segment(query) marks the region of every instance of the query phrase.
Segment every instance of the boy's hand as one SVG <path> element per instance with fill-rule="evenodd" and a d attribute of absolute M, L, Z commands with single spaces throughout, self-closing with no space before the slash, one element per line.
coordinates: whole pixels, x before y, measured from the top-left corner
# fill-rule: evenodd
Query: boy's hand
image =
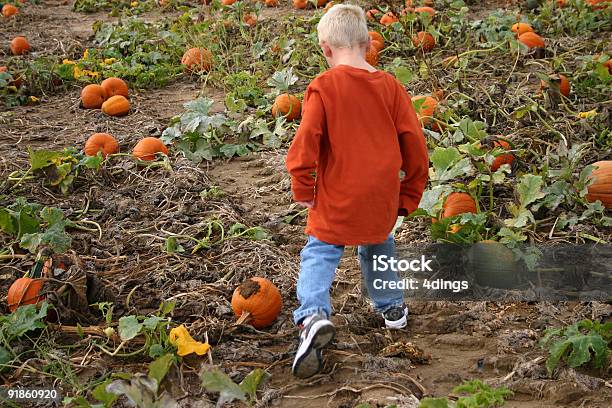
<path fill-rule="evenodd" d="M 314 201 L 299 201 L 296 203 L 304 207 L 309 208 L 313 208 L 314 202 Z"/>

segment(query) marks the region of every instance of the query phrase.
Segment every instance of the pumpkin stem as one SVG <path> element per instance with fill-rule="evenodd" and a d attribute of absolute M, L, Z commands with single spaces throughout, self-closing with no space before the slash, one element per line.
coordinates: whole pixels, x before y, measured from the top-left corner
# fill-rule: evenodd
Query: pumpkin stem
<path fill-rule="evenodd" d="M 260 288 L 260 287 L 259 283 L 255 280 L 251 279 L 249 279 L 240 285 L 239 290 L 240 294 L 244 299 L 248 299 L 250 296 L 254 295 L 259 292 Z"/>
<path fill-rule="evenodd" d="M 240 325 L 251 320 L 251 313 L 249 312 L 243 312 L 239 319 L 236 321 L 235 326 Z"/>

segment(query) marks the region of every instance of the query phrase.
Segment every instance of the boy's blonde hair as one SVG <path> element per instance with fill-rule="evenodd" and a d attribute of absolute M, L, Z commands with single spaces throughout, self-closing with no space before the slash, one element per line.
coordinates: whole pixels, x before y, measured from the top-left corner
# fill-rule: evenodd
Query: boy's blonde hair
<path fill-rule="evenodd" d="M 367 24 L 364 11 L 361 7 L 354 5 L 348 5 L 343 4 L 339 5 L 335 5 L 328 10 L 319 21 L 317 28 L 319 43 L 323 41 L 334 47 L 350 47 L 369 42 L 369 37 Z"/>

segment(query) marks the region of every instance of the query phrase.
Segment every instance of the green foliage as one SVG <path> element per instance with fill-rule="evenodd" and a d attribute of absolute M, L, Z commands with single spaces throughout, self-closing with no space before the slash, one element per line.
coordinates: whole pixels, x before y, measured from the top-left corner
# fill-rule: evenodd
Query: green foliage
<path fill-rule="evenodd" d="M 17 356 L 13 348 L 20 339 L 30 332 L 39 329 L 47 327 L 44 321 L 50 304 L 43 302 L 37 305 L 24 305 L 19 307 L 13 312 L 7 315 L 0 315 L 0 372 L 4 369 L 7 364 L 14 360 Z"/>
<path fill-rule="evenodd" d="M 453 393 L 466 393 L 470 395 L 459 397 L 457 401 L 453 403 L 446 398 L 424 398 L 420 401 L 419 408 L 483 408 L 496 407 L 504 405 L 505 399 L 514 393 L 505 387 L 493 388 L 485 384 L 479 380 L 466 381 L 453 389 Z"/>
<path fill-rule="evenodd" d="M 240 384 L 236 384 L 230 377 L 218 369 L 214 368 L 209 370 L 203 371 L 200 376 L 203 388 L 210 392 L 217 392 L 220 394 L 217 402 L 217 406 L 237 400 L 243 401 L 251 405 L 256 401 L 256 393 L 257 389 L 264 381 L 270 377 L 270 374 L 261 369 L 256 369 L 247 375 Z"/>
<path fill-rule="evenodd" d="M 32 253 L 37 253 L 42 246 L 48 248 L 55 253 L 62 253 L 68 250 L 71 245 L 71 237 L 66 233 L 66 229 L 75 225 L 72 221 L 64 217 L 63 213 L 60 209 L 52 207 L 44 207 L 39 204 L 33 203 L 28 203 L 24 198 L 18 198 L 13 204 L 5 208 L 0 208 L 0 230 L 7 234 L 15 237 L 19 242 L 20 247 L 26 249 Z"/>
<path fill-rule="evenodd" d="M 547 371 L 550 377 L 558 365 L 560 361 L 564 361 L 568 366 L 574 368 L 579 367 L 587 363 L 592 362 L 594 367 L 601 368 L 605 366 L 610 350 L 610 343 L 612 340 L 612 322 L 604 323 L 588 320 L 583 320 L 562 328 L 548 328 L 545 332 L 544 336 L 541 340 L 541 346 L 547 348 L 549 352 L 549 356 L 546 362 Z"/>

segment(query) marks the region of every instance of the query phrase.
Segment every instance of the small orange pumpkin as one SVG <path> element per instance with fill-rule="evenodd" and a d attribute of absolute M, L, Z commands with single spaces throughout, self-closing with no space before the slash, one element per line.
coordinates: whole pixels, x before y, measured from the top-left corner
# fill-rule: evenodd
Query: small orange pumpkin
<path fill-rule="evenodd" d="M 137 143 L 132 152 L 133 156 L 141 160 L 146 161 L 151 161 L 155 159 L 156 154 L 161 153 L 168 156 L 168 149 L 163 143 L 160 139 L 153 137 L 145 137 Z"/>
<path fill-rule="evenodd" d="M 428 32 L 420 31 L 417 35 L 412 38 L 412 42 L 415 48 L 421 48 L 425 52 L 432 51 L 436 44 L 435 38 Z"/>
<path fill-rule="evenodd" d="M 559 76 L 551 76 L 548 78 L 552 81 L 559 81 L 559 92 L 566 97 L 569 97 L 571 85 L 567 77 L 561 74 L 557 75 Z M 543 80 L 541 82 L 541 90 L 548 88 L 548 83 Z"/>
<path fill-rule="evenodd" d="M 185 52 L 180 63 L 185 66 L 188 71 L 201 72 L 207 72 L 211 69 L 212 65 L 213 57 L 212 53 L 206 48 L 191 48 Z"/>
<path fill-rule="evenodd" d="M 607 67 L 610 75 L 612 75 L 612 59 L 609 60 L 603 63 L 603 65 Z"/>
<path fill-rule="evenodd" d="M 385 26 L 388 26 L 394 23 L 399 21 L 399 19 L 391 12 L 387 12 L 382 16 L 379 23 Z"/>
<path fill-rule="evenodd" d="M 366 18 L 371 21 L 372 21 L 376 20 L 377 16 L 382 13 L 381 12 L 381 11 L 377 9 L 371 9 L 366 12 Z"/>
<path fill-rule="evenodd" d="M 13 5 L 9 4 L 5 4 L 2 8 L 2 15 L 5 17 L 11 17 L 19 13 L 19 9 Z"/>
<path fill-rule="evenodd" d="M 596 10 L 598 10 L 606 8 L 606 4 L 604 3 L 608 3 L 612 0 L 586 0 L 586 3 L 591 7 Z"/>
<path fill-rule="evenodd" d="M 567 0 L 556 0 L 556 5 L 558 8 L 562 8 L 566 6 L 567 6 Z"/>
<path fill-rule="evenodd" d="M 265 5 L 268 7 L 277 7 L 278 5 L 278 0 L 265 0 Z"/>
<path fill-rule="evenodd" d="M 7 301 L 9 310 L 13 312 L 22 305 L 35 304 L 44 300 L 45 296 L 40 293 L 44 282 L 42 279 L 35 279 L 27 277 L 23 277 L 16 280 L 10 287 L 8 292 Z"/>
<path fill-rule="evenodd" d="M 518 41 L 525 45 L 530 49 L 535 48 L 545 48 L 545 43 L 543 38 L 537 34 L 533 32 L 526 32 L 518 36 Z"/>
<path fill-rule="evenodd" d="M 250 324 L 259 329 L 270 326 L 278 316 L 282 307 L 282 299 L 278 288 L 270 281 L 264 278 L 258 277 L 253 277 L 241 284 L 233 293 L 231 301 L 232 309 L 236 317 L 242 318 L 247 312 L 250 319 Z"/>
<path fill-rule="evenodd" d="M 120 95 L 115 95 L 106 100 L 102 105 L 101 109 L 104 114 L 111 116 L 122 116 L 127 115 L 130 109 L 130 105 L 128 100 L 124 96 Z"/>
<path fill-rule="evenodd" d="M 385 41 L 383 36 L 379 33 L 375 31 L 369 31 L 369 33 L 368 33 L 371 40 L 373 40 L 378 41 L 384 45 Z"/>
<path fill-rule="evenodd" d="M 416 112 L 417 116 L 423 127 L 427 126 L 433 121 L 433 117 L 438 103 L 436 99 L 430 96 L 418 95 L 411 98 L 414 105 L 418 101 L 424 99 L 419 108 Z"/>
<path fill-rule="evenodd" d="M 444 203 L 441 218 L 447 218 L 452 217 L 456 215 L 467 213 L 477 213 L 477 209 L 476 204 L 474 200 L 469 194 L 462 192 L 454 192 L 449 194 Z"/>
<path fill-rule="evenodd" d="M 279 114 L 285 116 L 287 120 L 293 120 L 301 116 L 301 103 L 299 99 L 295 96 L 285 93 L 279 95 L 276 97 L 272 107 L 272 114 L 275 118 Z"/>
<path fill-rule="evenodd" d="M 229 6 L 233 5 L 236 1 L 237 0 L 222 0 L 221 3 L 222 5 Z"/>
<path fill-rule="evenodd" d="M 243 20 L 244 23 L 251 27 L 255 26 L 257 23 L 257 17 L 250 14 L 246 14 L 248 15 L 244 15 Z"/>
<path fill-rule="evenodd" d="M 101 82 L 102 89 L 103 87 L 106 92 L 108 98 L 117 95 L 125 96 L 127 99 L 128 95 L 128 85 L 122 79 L 115 77 L 110 77 Z"/>
<path fill-rule="evenodd" d="M 600 200 L 606 209 L 612 209 L 612 160 L 607 161 L 599 161 L 592 164 L 598 168 L 593 170 L 590 177 L 594 181 L 587 187 L 588 193 L 585 198 L 590 202 Z"/>
<path fill-rule="evenodd" d="M 293 0 L 293 4 L 294 8 L 299 9 L 306 9 L 308 2 L 308 0 Z"/>
<path fill-rule="evenodd" d="M 519 22 L 512 25 L 511 30 L 514 33 L 518 36 L 527 32 L 535 32 L 530 24 L 526 23 Z"/>
<path fill-rule="evenodd" d="M 112 135 L 105 133 L 96 133 L 89 137 L 85 144 L 84 149 L 84 153 L 88 156 L 96 156 L 101 151 L 103 158 L 110 154 L 115 154 L 119 152 L 119 145 L 116 139 Z"/>
<path fill-rule="evenodd" d="M 108 98 L 105 89 L 100 85 L 95 84 L 91 84 L 84 87 L 81 92 L 81 106 L 86 109 L 97 109 L 101 108 L 104 102 Z"/>
<path fill-rule="evenodd" d="M 325 6 L 328 0 L 317 0 L 317 6 L 318 8 L 321 7 Z"/>
<path fill-rule="evenodd" d="M 374 67 L 378 65 L 379 58 L 378 51 L 373 45 L 370 45 L 367 50 L 365 56 L 366 62 L 372 66 Z"/>
<path fill-rule="evenodd" d="M 431 17 L 435 16 L 436 10 L 431 7 L 426 6 L 422 7 L 416 7 L 414 10 L 415 13 L 426 13 L 430 15 Z"/>
<path fill-rule="evenodd" d="M 383 43 L 377 40 L 371 40 L 370 42 L 370 46 L 378 52 L 380 52 L 384 47 Z"/>
<path fill-rule="evenodd" d="M 504 153 L 495 157 L 491 165 L 491 171 L 495 172 L 504 164 L 512 165 L 515 158 L 512 153 Z M 495 139 L 488 144 L 492 147 L 499 147 L 505 150 L 510 150 L 511 148 L 510 144 L 506 141 L 501 139 Z"/>
<path fill-rule="evenodd" d="M 30 45 L 28 41 L 25 37 L 21 36 L 17 36 L 11 41 L 10 46 L 11 53 L 14 55 L 22 55 L 28 53 L 30 50 Z"/>

